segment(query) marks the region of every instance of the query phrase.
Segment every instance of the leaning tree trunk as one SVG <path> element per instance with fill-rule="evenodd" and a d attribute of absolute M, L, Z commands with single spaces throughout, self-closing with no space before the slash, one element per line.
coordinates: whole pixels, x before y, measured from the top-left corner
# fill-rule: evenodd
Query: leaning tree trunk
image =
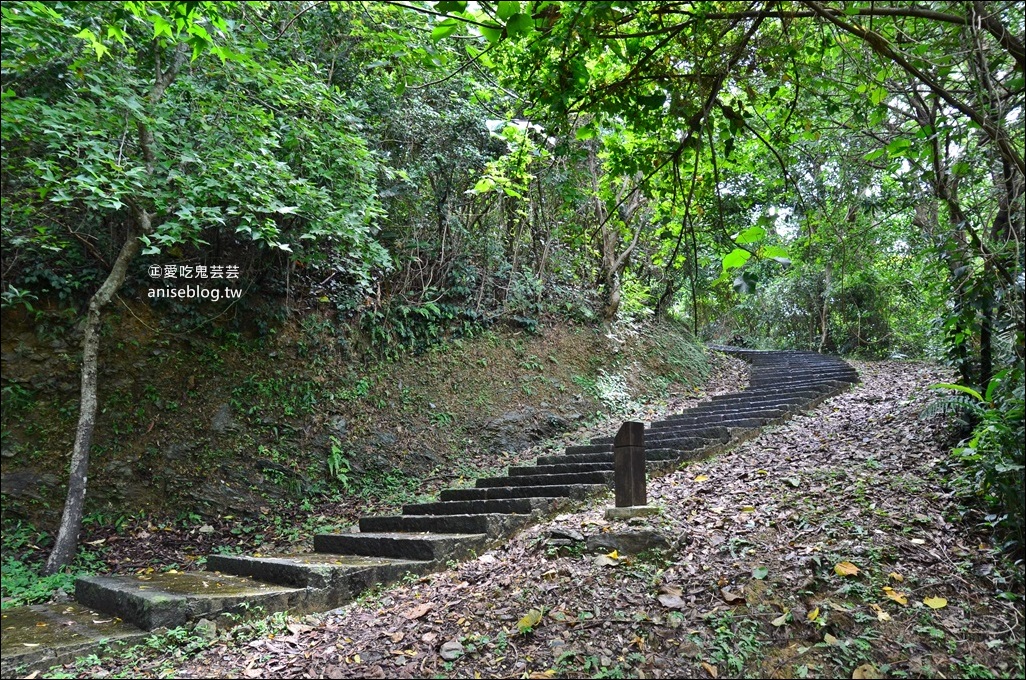
<path fill-rule="evenodd" d="M 140 235 L 149 235 L 153 228 L 151 216 L 141 204 L 130 203 L 135 219 L 108 276 L 90 300 L 84 326 L 80 403 L 80 412 L 72 454 L 68 490 L 56 541 L 44 568 L 44 574 L 52 574 L 70 563 L 74 557 L 80 532 L 87 485 L 89 454 L 96 421 L 97 401 L 97 374 L 102 312 L 124 282 L 129 264 L 141 251 Z M 148 95 L 150 106 L 156 106 L 187 60 L 190 49 L 186 43 L 175 45 L 170 65 L 162 69 L 160 49 L 154 41 L 155 79 Z M 148 124 L 141 117 L 136 123 L 139 145 L 148 175 L 153 175 L 156 163 L 154 134 Z"/>
<path fill-rule="evenodd" d="M 134 228 L 129 234 L 107 278 L 90 300 L 85 320 L 82 353 L 80 412 L 71 460 L 68 492 L 55 544 L 45 565 L 44 574 L 52 574 L 70 563 L 74 557 L 81 528 L 86 491 L 90 447 L 95 427 L 97 407 L 97 374 L 102 312 L 124 281 L 129 263 L 141 251 L 141 242 Z M 140 220 L 143 234 L 149 231 L 149 216 L 143 211 Z"/>

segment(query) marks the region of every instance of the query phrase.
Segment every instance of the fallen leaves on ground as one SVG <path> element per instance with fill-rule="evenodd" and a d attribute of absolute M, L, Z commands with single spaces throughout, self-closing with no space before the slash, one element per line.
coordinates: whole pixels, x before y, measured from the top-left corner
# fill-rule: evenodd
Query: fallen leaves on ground
<path fill-rule="evenodd" d="M 240 676 L 247 670 L 261 670 L 263 677 L 648 677 L 793 677 L 876 678 L 885 667 L 892 676 L 962 677 L 970 663 L 979 674 L 1020 677 L 1023 668 L 1022 569 L 1002 560 L 978 512 L 965 509 L 940 474 L 952 442 L 939 419 L 919 420 L 919 413 L 934 397 L 927 386 L 948 379 L 942 370 L 922 363 L 855 362 L 864 383 L 724 453 L 649 482 L 649 503 L 663 507 L 662 516 L 612 525 L 614 531 L 651 529 L 667 536 L 673 548 L 663 558 L 601 555 L 617 568 L 597 568 L 590 554 L 549 555 L 543 537 L 562 528 L 593 536 L 610 527 L 603 519 L 606 499 L 527 528 L 503 546 L 445 572 L 398 585 L 333 612 L 301 619 L 305 629 L 252 632 L 247 640 L 245 627 L 226 634 L 195 656 L 173 657 L 154 652 L 75 670 L 78 676 L 161 676 L 170 662 L 179 678 Z M 529 636 L 516 634 L 531 611 L 539 614 Z M 995 596 L 1005 591 L 1019 599 L 1009 602 Z"/>

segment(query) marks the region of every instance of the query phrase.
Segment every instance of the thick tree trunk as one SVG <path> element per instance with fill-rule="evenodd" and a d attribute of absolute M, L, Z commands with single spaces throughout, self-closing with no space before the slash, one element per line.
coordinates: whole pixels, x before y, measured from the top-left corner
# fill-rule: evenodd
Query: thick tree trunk
<path fill-rule="evenodd" d="M 73 561 L 80 532 L 86 491 L 90 448 L 96 421 L 97 403 L 97 377 L 102 311 L 123 283 L 126 276 L 128 265 L 141 250 L 141 242 L 134 230 L 129 233 L 107 278 L 90 300 L 85 320 L 82 354 L 80 413 L 71 460 L 68 492 L 55 544 L 44 568 L 44 574 L 52 574 Z M 149 232 L 149 216 L 143 212 L 141 219 L 144 234 Z"/>

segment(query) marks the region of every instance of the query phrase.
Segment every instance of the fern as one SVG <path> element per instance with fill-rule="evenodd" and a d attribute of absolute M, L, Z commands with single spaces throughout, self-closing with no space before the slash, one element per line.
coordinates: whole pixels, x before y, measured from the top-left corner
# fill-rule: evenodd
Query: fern
<path fill-rule="evenodd" d="M 919 418 L 923 420 L 929 419 L 938 414 L 948 415 L 957 417 L 967 423 L 974 423 L 979 421 L 985 413 L 985 409 L 981 401 L 967 394 L 957 394 L 939 397 L 926 406 L 920 414 Z"/>

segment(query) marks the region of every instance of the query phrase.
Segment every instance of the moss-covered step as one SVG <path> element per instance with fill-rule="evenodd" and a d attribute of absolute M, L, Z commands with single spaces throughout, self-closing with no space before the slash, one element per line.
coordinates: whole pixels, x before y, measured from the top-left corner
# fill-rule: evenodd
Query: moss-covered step
<path fill-rule="evenodd" d="M 206 569 L 281 585 L 308 589 L 301 609 L 293 609 L 293 614 L 302 611 L 322 611 L 334 608 L 352 600 L 373 586 L 396 582 L 408 574 L 421 575 L 435 570 L 437 566 L 435 562 L 352 555 L 339 555 L 314 553 L 272 556 L 243 556 L 209 555 Z"/>
<path fill-rule="evenodd" d="M 15 607 L 3 611 L 0 638 L 3 651 L 0 676 L 6 678 L 70 661 L 76 657 L 90 652 L 105 643 L 110 645 L 139 642 L 149 633 L 120 619 L 88 608 L 76 603 L 65 603 Z"/>
<path fill-rule="evenodd" d="M 259 607 L 266 613 L 304 607 L 305 589 L 259 583 L 247 578 L 206 572 L 187 572 L 183 573 L 155 573 L 151 575 L 84 576 L 76 581 L 75 599 L 84 605 L 115 616 L 146 630 L 162 627 L 173 628 L 202 617 L 215 617 L 222 614 L 240 614 Z"/>

